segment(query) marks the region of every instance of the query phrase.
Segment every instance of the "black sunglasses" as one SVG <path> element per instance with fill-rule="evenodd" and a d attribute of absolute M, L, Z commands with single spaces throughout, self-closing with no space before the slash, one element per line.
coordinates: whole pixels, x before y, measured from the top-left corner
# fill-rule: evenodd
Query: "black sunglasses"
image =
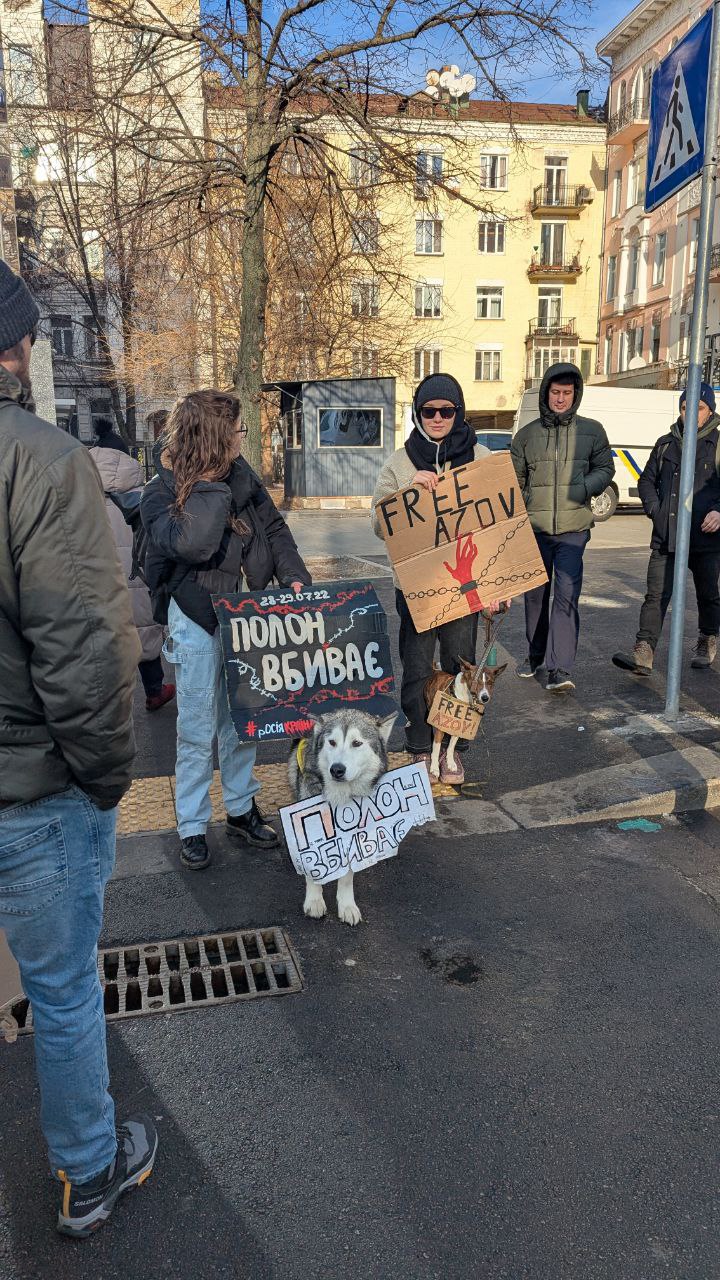
<path fill-rule="evenodd" d="M 448 420 L 454 417 L 457 412 L 457 406 L 448 406 L 440 407 L 422 406 L 420 411 L 422 418 L 430 420 L 439 414 L 442 419 Z"/>

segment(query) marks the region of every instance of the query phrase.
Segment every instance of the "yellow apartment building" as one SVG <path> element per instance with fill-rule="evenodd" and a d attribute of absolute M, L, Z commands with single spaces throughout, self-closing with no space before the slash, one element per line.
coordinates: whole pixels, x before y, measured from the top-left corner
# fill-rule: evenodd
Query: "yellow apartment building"
<path fill-rule="evenodd" d="M 395 376 L 398 439 L 404 438 L 414 382 L 440 369 L 456 376 L 463 386 L 469 418 L 477 428 L 509 427 L 525 388 L 537 385 L 548 365 L 561 359 L 576 362 L 588 377 L 596 368 L 599 295 L 606 172 L 606 126 L 599 112 L 589 110 L 586 92 L 572 105 L 470 101 L 453 111 L 441 106 L 413 111 L 414 100 L 377 95 L 369 101 L 369 113 L 386 140 L 395 133 L 404 154 L 414 151 L 415 181 L 385 181 L 381 157 L 366 140 L 349 137 L 333 119 L 317 119 L 313 129 L 330 143 L 335 163 L 344 167 L 347 191 L 345 209 L 356 208 L 358 228 L 348 240 L 346 257 L 339 266 L 335 293 L 342 293 L 345 322 L 343 340 L 332 343 L 332 357 L 317 349 L 309 362 L 298 331 L 298 344 L 272 359 L 270 342 L 265 372 L 270 379 Z M 208 134 L 232 131 L 232 114 L 243 111 L 236 92 L 219 88 L 209 96 Z M 281 169 L 288 190 L 303 166 L 295 151 Z M 310 281 L 301 301 L 307 315 L 318 305 Z"/>

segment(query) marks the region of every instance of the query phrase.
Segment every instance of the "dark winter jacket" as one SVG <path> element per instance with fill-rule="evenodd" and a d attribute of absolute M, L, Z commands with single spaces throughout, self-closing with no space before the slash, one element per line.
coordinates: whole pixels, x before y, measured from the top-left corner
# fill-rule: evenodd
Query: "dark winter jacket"
<path fill-rule="evenodd" d="M 589 500 L 606 489 L 615 474 L 612 453 L 605 430 L 599 422 L 577 415 L 583 392 L 583 380 L 578 368 L 571 364 L 557 364 L 549 368 L 543 378 L 539 392 L 540 416 L 523 427 L 511 441 L 511 454 L 533 530 L 549 534 L 557 534 L 588 529 L 594 524 Z M 575 398 L 569 411 L 560 418 L 549 410 L 547 400 L 549 385 L 554 379 L 571 374 L 576 384 Z"/>
<path fill-rule="evenodd" d="M 218 626 L 210 595 L 265 588 L 275 577 L 285 587 L 296 581 L 310 586 L 312 580 L 300 556 L 290 530 L 257 475 L 242 458 L 234 462 L 226 480 L 215 482 L 199 481 L 193 487 L 181 515 L 173 511 L 176 495 L 173 473 L 161 461 L 162 443 L 155 448 L 154 459 L 158 474 L 145 488 L 141 503 L 141 518 L 149 539 L 145 565 L 146 578 L 151 594 L 167 582 L 171 595 L 183 612 L 211 635 Z M 235 534 L 228 522 L 231 515 L 238 516 L 249 529 L 248 535 Z"/>
<path fill-rule="evenodd" d="M 108 521 L 99 475 L 85 447 L 66 433 L 36 416 L 19 380 L 0 365 L 0 807 L 9 803 L 27 803 L 62 791 L 76 783 L 101 809 L 115 806 L 129 786 L 135 749 L 132 720 L 132 703 L 140 646 L 132 619 L 129 595 Z"/>
<path fill-rule="evenodd" d="M 675 548 L 680 472 L 682 453 L 682 423 L 680 419 L 672 431 L 664 435 L 656 442 L 638 482 L 638 492 L 646 513 L 653 523 L 651 548 L 667 553 L 674 553 Z M 717 458 L 720 417 L 714 414 L 697 440 L 690 542 L 693 551 L 720 551 L 720 533 L 702 533 L 701 526 L 707 513 L 712 510 L 720 511 L 720 479 L 718 475 Z"/>

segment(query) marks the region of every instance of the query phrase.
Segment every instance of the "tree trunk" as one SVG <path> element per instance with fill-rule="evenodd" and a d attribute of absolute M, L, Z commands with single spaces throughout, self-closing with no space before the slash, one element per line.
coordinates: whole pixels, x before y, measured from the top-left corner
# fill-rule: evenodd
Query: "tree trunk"
<path fill-rule="evenodd" d="M 273 129 L 267 118 L 265 73 L 262 55 L 261 9 L 248 7 L 246 106 L 245 157 L 246 181 L 245 215 L 241 256 L 241 330 L 235 384 L 248 432 L 244 446 L 244 454 L 252 467 L 261 472 L 262 465 L 261 422 L 261 392 L 266 334 L 266 312 L 269 276 L 266 258 L 265 229 L 265 204 L 269 167 L 272 151 Z"/>

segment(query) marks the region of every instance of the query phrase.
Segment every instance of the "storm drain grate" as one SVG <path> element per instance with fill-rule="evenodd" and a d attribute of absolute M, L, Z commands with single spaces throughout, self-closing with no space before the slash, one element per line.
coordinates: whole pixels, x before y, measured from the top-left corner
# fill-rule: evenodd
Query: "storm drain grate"
<path fill-rule="evenodd" d="M 291 943 L 283 929 L 273 928 L 229 932 L 186 939 L 176 939 L 103 950 L 98 953 L 98 971 L 103 989 L 106 1020 L 111 1021 L 139 1015 L 184 1011 L 238 1001 L 297 993 L 303 989 L 302 974 Z M 9 1041 L 33 1031 L 32 1008 L 25 997 L 17 997 L 0 1008 L 0 1029 Z"/>

